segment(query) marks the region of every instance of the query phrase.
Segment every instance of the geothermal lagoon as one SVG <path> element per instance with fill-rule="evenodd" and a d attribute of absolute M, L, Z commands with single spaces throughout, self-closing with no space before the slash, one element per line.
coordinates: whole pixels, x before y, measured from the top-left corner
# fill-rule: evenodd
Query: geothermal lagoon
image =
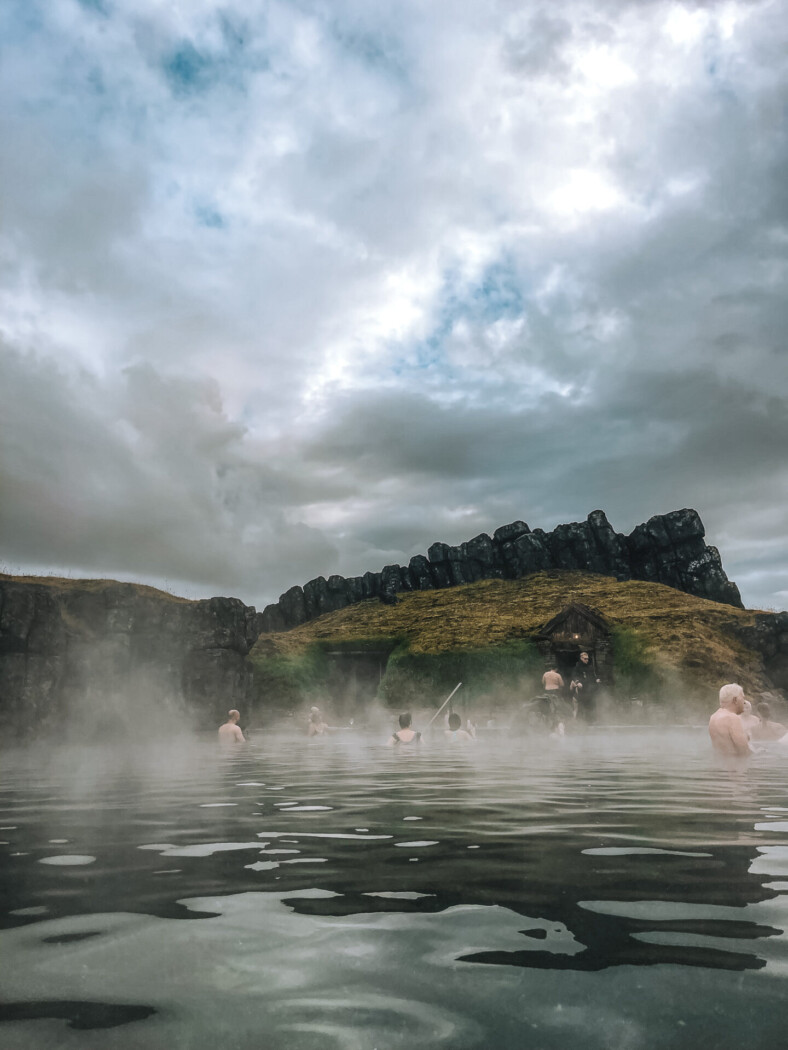
<path fill-rule="evenodd" d="M 5 1050 L 178 1048 L 182 1050 L 387 1050 L 391 1048 L 689 1048 L 782 1045 L 787 1018 L 783 985 L 788 957 L 788 796 L 784 755 L 766 749 L 742 769 L 722 767 L 711 752 L 705 728 L 595 728 L 560 739 L 534 738 L 512 743 L 490 734 L 462 753 L 428 745 L 410 752 L 382 747 L 385 736 L 347 733 L 312 740 L 263 734 L 226 755 L 212 736 L 121 747 L 33 747 L 4 754 L 0 824 L 3 900 L 0 1036 Z"/>

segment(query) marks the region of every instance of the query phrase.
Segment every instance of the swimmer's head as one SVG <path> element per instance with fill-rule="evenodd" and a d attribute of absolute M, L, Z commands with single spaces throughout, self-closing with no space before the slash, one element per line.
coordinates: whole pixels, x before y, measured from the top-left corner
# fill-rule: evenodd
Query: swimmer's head
<path fill-rule="evenodd" d="M 235 709 L 230 709 L 228 712 L 228 720 L 230 721 L 237 722 L 240 718 L 240 712 Z"/>
<path fill-rule="evenodd" d="M 745 701 L 743 689 L 739 684 L 732 683 L 722 686 L 719 692 L 719 702 L 721 707 L 725 707 L 737 713 L 741 713 L 744 709 L 744 703 Z"/>
<path fill-rule="evenodd" d="M 762 720 L 767 721 L 770 719 L 771 711 L 769 704 L 764 701 L 757 703 L 756 709 L 756 713 Z"/>
<path fill-rule="evenodd" d="M 449 730 L 455 731 L 459 729 L 461 725 L 461 720 L 460 715 L 456 713 L 449 714 L 448 722 Z"/>
<path fill-rule="evenodd" d="M 412 718 L 410 711 L 399 715 L 399 725 L 402 730 L 411 726 Z"/>
<path fill-rule="evenodd" d="M 580 655 L 580 659 L 584 662 L 588 662 L 589 658 L 588 653 L 586 652 L 581 652 Z"/>
<path fill-rule="evenodd" d="M 748 715 L 752 714 L 752 705 L 749 700 L 745 699 L 743 702 L 744 711 L 743 713 Z"/>

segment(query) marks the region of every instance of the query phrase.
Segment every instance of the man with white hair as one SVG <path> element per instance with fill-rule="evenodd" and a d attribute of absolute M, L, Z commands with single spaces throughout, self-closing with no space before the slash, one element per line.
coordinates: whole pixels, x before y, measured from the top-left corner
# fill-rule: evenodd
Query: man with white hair
<path fill-rule="evenodd" d="M 739 716 L 744 711 L 745 703 L 744 691 L 739 684 L 725 684 L 719 691 L 719 708 L 711 717 L 709 723 L 709 733 L 713 747 L 718 753 L 728 756 L 748 756 L 751 752 L 747 732 Z"/>

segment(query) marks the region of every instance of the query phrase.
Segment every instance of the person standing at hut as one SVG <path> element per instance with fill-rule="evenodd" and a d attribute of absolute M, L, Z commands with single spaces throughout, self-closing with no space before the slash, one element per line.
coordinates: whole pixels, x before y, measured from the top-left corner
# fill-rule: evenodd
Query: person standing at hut
<path fill-rule="evenodd" d="M 596 722 L 596 696 L 597 688 L 600 682 L 590 661 L 588 652 L 583 651 L 573 671 L 570 686 L 570 692 L 572 697 L 574 717 L 590 723 Z"/>
<path fill-rule="evenodd" d="M 561 692 L 564 688 L 564 681 L 553 662 L 542 676 L 542 682 L 545 692 Z"/>

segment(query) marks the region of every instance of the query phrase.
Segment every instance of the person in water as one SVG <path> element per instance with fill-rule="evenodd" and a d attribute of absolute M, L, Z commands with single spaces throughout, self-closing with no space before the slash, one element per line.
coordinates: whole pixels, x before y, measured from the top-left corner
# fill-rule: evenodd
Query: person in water
<path fill-rule="evenodd" d="M 240 717 L 239 711 L 235 709 L 230 709 L 228 713 L 227 721 L 219 727 L 218 734 L 220 742 L 232 744 L 245 742 L 245 738 L 238 724 Z"/>
<path fill-rule="evenodd" d="M 759 702 L 756 707 L 757 723 L 751 731 L 751 739 L 759 742 L 779 740 L 785 736 L 788 731 L 785 725 L 770 720 L 771 710 L 768 702 Z"/>
<path fill-rule="evenodd" d="M 744 710 L 745 697 L 742 687 L 734 683 L 723 685 L 719 692 L 719 708 L 711 717 L 709 723 L 709 733 L 713 747 L 720 754 L 728 756 L 748 756 L 751 751 L 746 729 L 739 716 Z"/>
<path fill-rule="evenodd" d="M 329 729 L 328 725 L 324 722 L 322 714 L 317 706 L 312 706 L 310 710 L 310 714 L 308 723 L 307 732 L 308 737 L 325 734 Z"/>
<path fill-rule="evenodd" d="M 448 717 L 448 727 L 444 732 L 444 736 L 449 743 L 466 745 L 474 741 L 474 737 L 467 731 L 462 728 L 462 721 L 460 715 L 453 711 Z"/>
<path fill-rule="evenodd" d="M 564 681 L 561 675 L 557 670 L 552 664 L 542 677 L 542 684 L 546 692 L 559 691 L 564 690 Z"/>
<path fill-rule="evenodd" d="M 421 733 L 413 730 L 411 725 L 412 719 L 410 712 L 399 715 L 399 730 L 394 733 L 387 743 L 388 746 L 419 744 L 421 741 Z"/>
<path fill-rule="evenodd" d="M 759 718 L 754 714 L 751 702 L 745 698 L 744 703 L 744 709 L 741 715 L 739 716 L 746 731 L 750 740 L 755 729 L 760 723 Z"/>

